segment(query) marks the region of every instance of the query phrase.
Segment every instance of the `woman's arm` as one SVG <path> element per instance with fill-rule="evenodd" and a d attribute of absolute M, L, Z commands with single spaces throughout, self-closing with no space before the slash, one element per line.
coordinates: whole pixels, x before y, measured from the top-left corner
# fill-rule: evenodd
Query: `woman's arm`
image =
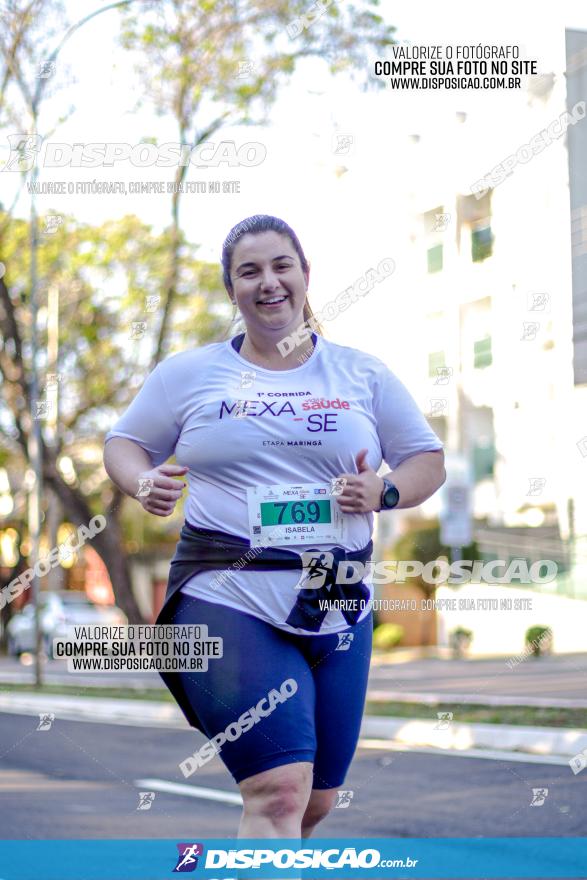
<path fill-rule="evenodd" d="M 104 467 L 109 477 L 125 494 L 135 497 L 139 487 L 138 476 L 153 467 L 149 454 L 138 444 L 128 439 L 120 437 L 114 437 L 105 444 L 104 453 Z"/>
<path fill-rule="evenodd" d="M 177 481 L 173 476 L 182 476 L 189 470 L 185 466 L 162 464 L 154 468 L 150 456 L 139 444 L 126 438 L 114 437 L 106 442 L 104 453 L 104 465 L 110 479 L 126 494 L 137 499 L 147 512 L 166 517 L 172 513 L 185 485 Z M 140 488 L 142 494 L 138 494 Z"/>
<path fill-rule="evenodd" d="M 442 443 L 428 423 L 408 390 L 383 363 L 379 363 L 372 385 L 373 415 L 381 448 L 382 458 L 393 470 L 384 475 L 398 487 L 400 498 L 397 508 L 410 508 L 418 505 L 434 494 L 446 480 Z M 358 474 L 343 474 L 347 484 L 338 499 L 341 509 L 344 513 L 366 513 L 380 510 L 381 495 L 384 487 L 383 480 L 367 462 L 368 450 L 362 448 L 355 457 Z"/>
<path fill-rule="evenodd" d="M 383 478 L 390 479 L 398 489 L 400 495 L 400 499 L 395 509 L 414 507 L 431 497 L 444 483 L 446 479 L 446 473 L 444 465 L 444 451 L 440 449 L 415 455 L 403 461 L 394 471 L 382 475 L 380 486 L 380 495 L 383 488 Z"/>
<path fill-rule="evenodd" d="M 441 449 L 413 455 L 402 462 L 391 472 L 385 474 L 396 486 L 400 495 L 400 501 L 394 509 L 407 508 L 417 506 L 435 493 L 446 480 L 446 472 L 444 466 L 444 453 Z M 356 457 L 358 475 L 344 474 L 346 482 L 343 492 L 337 499 L 342 511 L 346 513 L 363 513 L 379 511 L 381 495 L 384 487 L 383 480 L 366 462 L 368 450 L 362 449 Z"/>

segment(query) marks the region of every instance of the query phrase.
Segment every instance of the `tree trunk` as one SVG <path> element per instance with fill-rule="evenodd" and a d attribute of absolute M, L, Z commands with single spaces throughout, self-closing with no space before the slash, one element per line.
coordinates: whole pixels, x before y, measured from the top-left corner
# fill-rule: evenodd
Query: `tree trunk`
<path fill-rule="evenodd" d="M 133 592 L 129 566 L 127 558 L 122 549 L 122 536 L 119 518 L 119 510 L 107 515 L 107 527 L 92 539 L 92 545 L 106 566 L 110 577 L 117 604 L 125 613 L 132 624 L 147 623 L 140 611 Z"/>
<path fill-rule="evenodd" d="M 105 513 L 107 523 L 106 528 L 92 539 L 92 545 L 106 566 L 112 585 L 117 605 L 124 611 L 131 623 L 145 623 L 133 593 L 129 567 L 124 551 L 119 519 L 120 505 L 123 495 L 118 489 L 113 502 Z M 53 490 L 60 500 L 66 515 L 75 526 L 88 525 L 93 516 L 85 498 L 78 489 L 65 483 L 55 466 L 46 463 L 45 481 Z"/>

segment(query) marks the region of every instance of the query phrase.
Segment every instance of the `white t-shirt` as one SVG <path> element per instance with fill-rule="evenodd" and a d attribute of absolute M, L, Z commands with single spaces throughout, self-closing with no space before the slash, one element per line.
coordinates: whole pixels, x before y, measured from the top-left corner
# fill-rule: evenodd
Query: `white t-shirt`
<path fill-rule="evenodd" d="M 328 482 L 343 473 L 357 473 L 355 458 L 360 449 L 368 448 L 367 463 L 377 471 L 384 460 L 393 471 L 406 457 L 443 447 L 406 388 L 383 362 L 370 354 L 317 337 L 313 352 L 301 366 L 287 370 L 269 370 L 242 359 L 230 340 L 179 353 L 164 360 L 149 374 L 138 394 L 105 438 L 124 437 L 136 442 L 150 454 L 154 467 L 163 463 L 175 453 L 177 464 L 187 466 L 188 495 L 183 512 L 191 525 L 250 538 L 246 487 Z M 196 573 L 182 589 L 186 593 L 251 614 L 287 631 L 305 634 L 285 623 L 298 595 L 299 571 L 229 571 Z M 345 514 L 346 550 L 359 550 L 368 543 L 373 530 L 373 514 Z M 319 632 L 324 635 L 342 630 L 349 626 L 339 610 L 329 610 Z M 308 545 L 287 544 L 287 549 L 302 552 Z M 328 550 L 333 544 L 322 544 L 319 549 Z M 367 605 L 360 619 L 369 614 Z"/>

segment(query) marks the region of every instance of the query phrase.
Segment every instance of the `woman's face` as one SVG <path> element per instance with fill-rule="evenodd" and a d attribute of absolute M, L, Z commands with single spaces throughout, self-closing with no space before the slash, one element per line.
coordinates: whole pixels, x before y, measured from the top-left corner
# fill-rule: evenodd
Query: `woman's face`
<path fill-rule="evenodd" d="M 288 236 L 274 231 L 252 234 L 245 234 L 237 243 L 233 251 L 230 274 L 233 287 L 232 294 L 248 328 L 264 331 L 287 331 L 303 323 L 303 309 L 306 299 L 309 274 L 302 271 L 299 258 Z"/>

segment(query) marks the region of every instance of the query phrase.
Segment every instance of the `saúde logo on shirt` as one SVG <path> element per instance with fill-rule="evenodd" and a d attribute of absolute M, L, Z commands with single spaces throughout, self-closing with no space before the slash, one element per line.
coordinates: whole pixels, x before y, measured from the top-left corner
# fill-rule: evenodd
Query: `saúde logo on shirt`
<path fill-rule="evenodd" d="M 218 418 L 222 419 L 226 417 L 236 418 L 272 416 L 273 417 L 290 416 L 299 421 L 306 421 L 306 430 L 312 432 L 332 432 L 338 430 L 338 412 L 324 412 L 328 410 L 350 410 L 350 401 L 335 397 L 314 397 L 310 396 L 301 403 L 300 413 L 296 408 L 291 400 L 277 400 L 261 399 L 265 396 L 269 397 L 271 393 L 258 392 L 259 399 L 229 401 L 221 400 Z M 279 397 L 301 396 L 312 395 L 308 392 L 280 392 Z M 306 415 L 307 411 L 312 411 L 311 415 Z"/>

